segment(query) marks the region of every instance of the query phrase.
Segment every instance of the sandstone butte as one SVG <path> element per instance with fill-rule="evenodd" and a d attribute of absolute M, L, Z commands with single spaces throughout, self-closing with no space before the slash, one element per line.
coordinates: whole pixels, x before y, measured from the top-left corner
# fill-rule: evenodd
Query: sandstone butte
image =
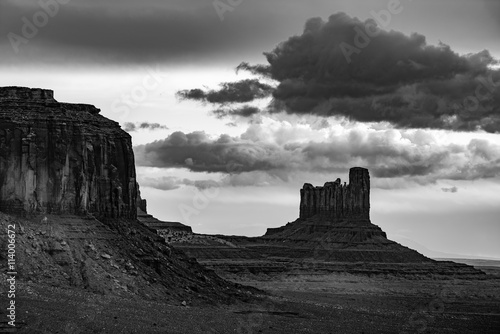
<path fill-rule="evenodd" d="M 0 86 L 0 244 L 7 245 L 7 225 L 15 226 L 16 242 L 17 280 L 47 286 L 82 288 L 94 292 L 179 302 L 188 305 L 206 302 L 229 302 L 253 298 L 253 289 L 226 281 L 166 243 L 162 237 L 137 220 L 137 205 L 145 209 L 146 203 L 139 197 L 131 138 L 117 123 L 100 115 L 100 110 L 91 105 L 56 102 L 51 90 Z M 5 251 L 0 256 L 0 277 L 3 281 L 7 262 Z"/>
<path fill-rule="evenodd" d="M 368 169 L 355 167 L 349 170 L 349 183 L 342 184 L 340 179 L 316 187 L 306 183 L 300 191 L 299 219 L 278 228 L 268 228 L 266 234 L 260 237 L 249 237 L 218 235 L 214 236 L 189 233 L 175 233 L 169 235 L 171 243 L 210 268 L 214 269 L 223 276 L 230 278 L 237 276 L 254 275 L 313 274 L 323 274 L 335 272 L 345 272 L 370 275 L 394 275 L 410 277 L 441 275 L 449 277 L 481 277 L 484 273 L 470 266 L 446 261 L 435 261 L 415 251 L 388 239 L 385 232 L 370 221 L 370 178 Z"/>
<path fill-rule="evenodd" d="M 0 87 L 0 211 L 8 213 L 93 214 L 97 217 L 105 217 L 116 218 L 120 217 L 135 218 L 137 190 L 134 159 L 130 135 L 121 129 L 117 123 L 106 118 L 99 114 L 100 110 L 91 105 L 62 103 L 56 101 L 53 96 L 53 92 L 49 90 L 14 87 Z"/>

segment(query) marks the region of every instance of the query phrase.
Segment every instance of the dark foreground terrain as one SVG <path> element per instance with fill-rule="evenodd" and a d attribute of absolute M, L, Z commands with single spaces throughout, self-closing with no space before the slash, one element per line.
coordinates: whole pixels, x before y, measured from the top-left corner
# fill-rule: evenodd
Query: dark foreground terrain
<path fill-rule="evenodd" d="M 489 274 L 464 276 L 422 275 L 395 276 L 371 271 L 367 274 L 326 273 L 309 266 L 309 273 L 286 271 L 262 272 L 218 272 L 225 280 L 201 267 L 198 263 L 155 239 L 155 235 L 138 223 L 124 222 L 116 226 L 103 224 L 96 220 L 73 217 L 48 216 L 47 222 L 40 223 L 39 217 L 31 221 L 1 214 L 0 219 L 3 232 L 8 224 L 16 223 L 16 257 L 18 268 L 16 287 L 16 332 L 34 334 L 66 333 L 70 334 L 93 333 L 341 333 L 500 333 L 500 269 L 493 263 L 481 262 L 474 265 Z M 6 313 L 8 298 L 3 288 L 0 297 L 0 332 L 8 327 Z M 8 260 L 2 255 L 0 279 L 4 288 L 7 277 L 4 268 Z M 7 236 L 0 233 L 3 250 Z"/>
<path fill-rule="evenodd" d="M 17 328 L 19 333 L 223 333 L 500 333 L 500 280 L 493 278 L 482 280 L 411 280 L 387 277 L 367 277 L 344 274 L 335 274 L 321 277 L 307 276 L 278 278 L 268 281 L 247 280 L 238 282 L 257 287 L 269 292 L 269 296 L 262 294 L 260 301 L 240 302 L 219 306 L 192 306 L 169 302 L 152 302 L 144 299 L 93 293 L 77 288 L 59 288 L 31 283 L 22 283 L 18 285 L 17 310 Z M 5 320 L 5 308 L 2 306 L 2 326 Z"/>

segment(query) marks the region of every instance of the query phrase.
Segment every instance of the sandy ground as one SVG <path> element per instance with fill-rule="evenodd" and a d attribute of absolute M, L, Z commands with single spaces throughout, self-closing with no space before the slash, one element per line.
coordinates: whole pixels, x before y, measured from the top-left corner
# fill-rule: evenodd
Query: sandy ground
<path fill-rule="evenodd" d="M 281 277 L 268 282 L 239 281 L 267 291 L 270 296 L 263 294 L 260 302 L 213 306 L 196 306 L 156 302 L 90 293 L 80 289 L 66 289 L 21 282 L 18 287 L 17 308 L 17 333 L 24 333 L 193 333 L 500 333 L 500 279 L 475 281 L 453 280 L 440 281 L 430 280 L 409 280 L 385 277 L 373 278 L 350 275 L 337 274 L 328 276 Z M 2 325 L 5 325 L 5 309 L 2 305 Z"/>

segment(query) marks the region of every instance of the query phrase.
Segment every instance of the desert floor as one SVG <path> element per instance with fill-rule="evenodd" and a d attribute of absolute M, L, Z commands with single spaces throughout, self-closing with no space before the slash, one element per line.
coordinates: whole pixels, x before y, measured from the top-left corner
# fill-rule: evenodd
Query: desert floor
<path fill-rule="evenodd" d="M 325 276 L 276 277 L 271 280 L 239 279 L 240 283 L 251 285 L 266 291 L 257 302 L 218 306 L 197 306 L 156 302 L 90 293 L 80 289 L 66 289 L 21 282 L 18 287 L 17 308 L 17 333 L 24 333 L 188 333 L 403 333 L 500 333 L 500 269 L 496 267 L 485 268 L 496 278 L 485 280 L 456 280 L 406 279 L 390 277 L 372 277 L 337 274 Z M 2 307 L 2 325 L 5 326 L 5 311 Z"/>

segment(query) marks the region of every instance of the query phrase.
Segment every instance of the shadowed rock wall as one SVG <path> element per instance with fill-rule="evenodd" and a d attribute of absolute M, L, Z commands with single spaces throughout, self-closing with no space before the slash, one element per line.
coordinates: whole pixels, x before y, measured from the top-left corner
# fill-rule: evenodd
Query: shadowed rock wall
<path fill-rule="evenodd" d="M 341 184 L 340 178 L 333 182 L 328 182 L 322 187 L 315 187 L 308 183 L 304 184 L 303 189 L 300 190 L 301 199 L 300 204 L 300 218 L 308 218 L 319 214 L 334 219 L 342 220 L 345 219 L 369 219 L 370 201 L 369 203 L 370 193 L 370 179 L 368 170 L 364 168 L 356 167 L 350 169 L 349 176 L 349 184 Z"/>
<path fill-rule="evenodd" d="M 130 136 L 120 128 L 119 124 L 100 115 L 100 110 L 91 105 L 60 103 L 53 99 L 53 91 L 18 87 L 0 87 L 0 211 L 12 213 L 55 213 L 82 214 L 91 213 L 99 217 L 136 217 L 136 204 L 137 190 L 134 159 Z"/>

